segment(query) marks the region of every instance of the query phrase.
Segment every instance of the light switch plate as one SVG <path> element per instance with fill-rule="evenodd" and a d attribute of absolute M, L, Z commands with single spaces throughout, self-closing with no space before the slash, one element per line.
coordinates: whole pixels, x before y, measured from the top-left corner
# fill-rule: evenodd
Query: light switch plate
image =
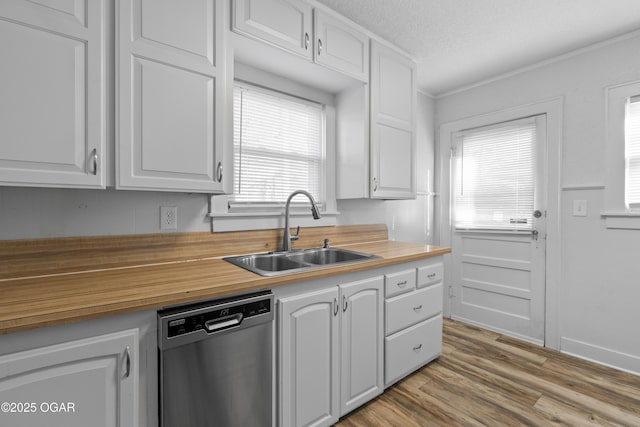
<path fill-rule="evenodd" d="M 587 201 L 585 200 L 574 200 L 573 203 L 573 216 L 587 217 Z"/>

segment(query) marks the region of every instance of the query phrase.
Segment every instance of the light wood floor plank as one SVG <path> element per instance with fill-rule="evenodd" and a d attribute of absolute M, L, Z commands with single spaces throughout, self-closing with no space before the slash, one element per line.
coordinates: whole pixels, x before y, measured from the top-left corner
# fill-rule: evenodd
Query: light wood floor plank
<path fill-rule="evenodd" d="M 463 323 L 444 319 L 443 351 L 440 358 L 386 390 L 384 394 L 341 420 L 336 427 L 418 426 L 518 426 L 522 425 L 543 426 L 640 426 L 640 377 L 580 359 Z"/>

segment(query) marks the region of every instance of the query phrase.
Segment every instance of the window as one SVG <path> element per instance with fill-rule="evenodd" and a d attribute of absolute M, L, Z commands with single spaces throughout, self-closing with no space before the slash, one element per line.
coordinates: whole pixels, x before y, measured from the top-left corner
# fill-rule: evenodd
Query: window
<path fill-rule="evenodd" d="M 319 104 L 275 92 L 246 85 L 237 85 L 234 89 L 234 195 L 229 199 L 231 203 L 236 203 L 271 206 L 284 203 L 291 192 L 298 189 L 308 190 L 320 204 L 324 201 L 323 185 L 325 172 L 323 106 Z"/>
<path fill-rule="evenodd" d="M 628 99 L 625 115 L 625 204 L 628 209 L 640 209 L 640 96 L 636 96 Z"/>
<path fill-rule="evenodd" d="M 535 188 L 535 148 L 537 127 L 535 118 L 527 118 L 497 125 L 459 132 L 455 136 L 455 181 L 454 185 L 455 229 L 527 231 L 532 231 Z"/>
<path fill-rule="evenodd" d="M 610 228 L 631 229 L 640 229 L 640 81 L 636 81 L 606 88 L 606 130 L 605 189 L 604 211 L 602 215 L 606 220 L 606 226 Z"/>

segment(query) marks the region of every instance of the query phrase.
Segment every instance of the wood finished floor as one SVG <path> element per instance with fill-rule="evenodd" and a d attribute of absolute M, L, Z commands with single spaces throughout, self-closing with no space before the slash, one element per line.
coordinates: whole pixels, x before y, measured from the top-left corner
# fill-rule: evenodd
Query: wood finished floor
<path fill-rule="evenodd" d="M 390 388 L 381 396 L 341 420 L 336 427 L 415 426 L 594 426 L 640 426 L 640 377 L 585 361 L 508 337 L 458 322 L 445 319 L 444 326 L 443 353 L 440 358 Z"/>

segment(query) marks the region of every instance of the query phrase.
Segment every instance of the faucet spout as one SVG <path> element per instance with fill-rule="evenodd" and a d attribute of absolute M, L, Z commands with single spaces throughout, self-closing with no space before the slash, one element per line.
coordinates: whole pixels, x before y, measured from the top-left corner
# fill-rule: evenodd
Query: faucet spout
<path fill-rule="evenodd" d="M 296 190 L 290 194 L 286 202 L 285 209 L 285 221 L 283 239 L 283 251 L 291 251 L 291 242 L 298 239 L 299 230 L 295 235 L 291 235 L 289 226 L 290 218 L 290 204 L 293 197 L 299 194 L 303 194 L 310 200 L 311 204 L 311 212 L 315 220 L 319 219 L 321 215 L 319 210 L 313 197 L 308 191 L 302 190 Z"/>

